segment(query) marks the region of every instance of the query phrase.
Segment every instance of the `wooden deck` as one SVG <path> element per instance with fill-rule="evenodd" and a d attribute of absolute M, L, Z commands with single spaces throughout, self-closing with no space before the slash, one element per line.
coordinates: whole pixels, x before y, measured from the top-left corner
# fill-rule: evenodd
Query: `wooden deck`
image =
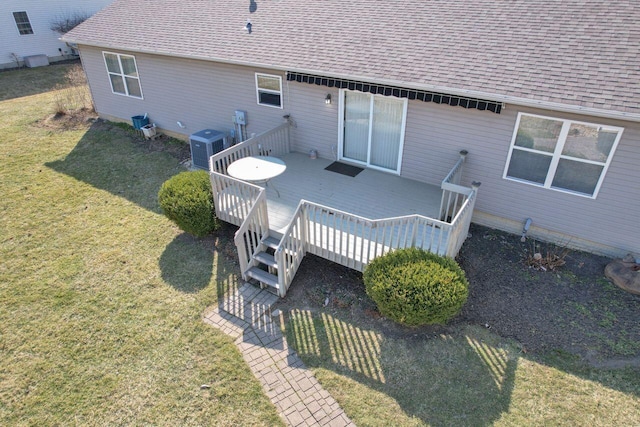
<path fill-rule="evenodd" d="M 306 155 L 298 153 L 290 153 L 280 157 L 285 161 L 287 168 L 283 174 L 273 179 L 267 187 L 268 215 L 271 229 L 281 232 L 288 226 L 301 199 L 372 219 L 381 219 L 416 214 L 437 218 L 441 200 L 442 191 L 439 187 L 403 178 L 387 173 L 366 169 L 355 177 L 351 177 L 324 170 L 333 160 L 321 159 L 311 159 Z M 279 191 L 281 197 L 277 196 L 275 189 Z"/>
<path fill-rule="evenodd" d="M 305 255 L 311 253 L 360 271 L 374 258 L 396 249 L 414 247 L 454 258 L 467 235 L 479 183 L 475 183 L 469 188 L 459 185 L 467 152 L 461 150 L 459 159 L 438 187 L 366 168 L 354 178 L 325 170 L 332 160 L 312 159 L 302 153 L 291 153 L 290 122 L 285 123 L 212 156 L 210 160 L 210 174 L 217 216 L 221 219 L 239 226 L 235 239 L 243 280 L 255 279 L 263 285 L 275 288 L 280 296 L 284 297 Z M 226 171 L 233 162 L 246 156 L 268 155 L 281 158 L 287 165 L 286 171 L 262 187 L 230 177 Z"/>

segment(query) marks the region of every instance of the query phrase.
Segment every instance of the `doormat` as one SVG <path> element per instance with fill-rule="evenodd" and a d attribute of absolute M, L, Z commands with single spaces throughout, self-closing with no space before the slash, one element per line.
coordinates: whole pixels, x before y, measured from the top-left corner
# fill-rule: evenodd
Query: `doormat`
<path fill-rule="evenodd" d="M 358 167 L 335 161 L 328 166 L 325 169 L 325 170 L 334 172 L 352 177 L 355 177 L 365 169 Z"/>

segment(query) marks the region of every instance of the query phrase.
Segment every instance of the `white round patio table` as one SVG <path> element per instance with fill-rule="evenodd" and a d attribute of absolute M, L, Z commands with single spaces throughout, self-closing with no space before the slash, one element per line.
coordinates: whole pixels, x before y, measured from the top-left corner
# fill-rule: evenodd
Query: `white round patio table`
<path fill-rule="evenodd" d="M 227 173 L 234 178 L 254 183 L 259 183 L 264 182 L 267 187 L 269 180 L 282 174 L 286 169 L 286 165 L 283 160 L 275 157 L 267 156 L 249 156 L 238 160 L 229 165 L 227 169 Z M 280 197 L 279 191 L 272 186 L 279 197 Z"/>

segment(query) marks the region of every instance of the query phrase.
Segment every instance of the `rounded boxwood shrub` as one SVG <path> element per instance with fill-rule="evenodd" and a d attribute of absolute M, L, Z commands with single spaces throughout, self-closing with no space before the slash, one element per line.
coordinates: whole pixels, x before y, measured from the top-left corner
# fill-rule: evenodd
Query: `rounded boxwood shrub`
<path fill-rule="evenodd" d="M 463 271 L 454 260 L 414 248 L 397 250 L 375 259 L 366 267 L 363 276 L 367 294 L 374 300 L 381 314 L 397 322 L 412 326 L 427 324 L 442 324 L 457 314 L 468 298 L 468 282 Z"/>
<path fill-rule="evenodd" d="M 203 171 L 188 171 L 177 174 L 164 182 L 158 194 L 159 203 L 165 215 L 184 231 L 198 237 L 204 237 L 219 228 L 219 222 L 215 216 L 212 190 L 208 172 Z"/>

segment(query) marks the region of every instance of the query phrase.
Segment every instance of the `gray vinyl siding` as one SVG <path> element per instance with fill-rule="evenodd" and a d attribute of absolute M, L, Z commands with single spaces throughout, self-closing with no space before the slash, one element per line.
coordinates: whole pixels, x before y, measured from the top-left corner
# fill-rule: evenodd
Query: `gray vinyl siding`
<path fill-rule="evenodd" d="M 296 124 L 293 133 L 295 144 L 295 150 L 302 153 L 308 154 L 310 150 L 316 150 L 320 158 L 334 159 L 337 153 L 338 133 L 339 94 L 337 89 L 303 83 L 288 82 L 286 91 L 290 104 L 291 116 Z M 332 95 L 332 103 L 328 105 L 324 102 L 328 93 Z"/>
<path fill-rule="evenodd" d="M 474 179 L 482 182 L 476 206 L 476 211 L 521 222 L 530 217 L 537 228 L 565 235 L 563 243 L 572 246 L 586 246 L 581 242 L 571 242 L 575 239 L 581 239 L 620 249 L 620 252 L 640 252 L 640 244 L 637 221 L 640 214 L 640 191 L 638 167 L 640 160 L 640 124 L 526 108 L 509 105 L 500 116 L 505 124 L 494 128 L 489 138 L 478 138 L 471 152 L 465 173 L 467 180 Z M 502 178 L 518 111 L 576 120 L 598 124 L 623 127 L 624 131 L 597 198 L 593 199 L 534 186 Z"/>
<path fill-rule="evenodd" d="M 468 159 L 471 160 L 483 146 L 482 150 L 491 149 L 497 142 L 493 136 L 497 129 L 509 129 L 511 125 L 504 121 L 503 117 L 494 113 L 417 101 L 410 101 L 408 106 L 402 169 L 401 176 L 434 184 L 440 184 L 458 159 L 460 150 L 466 150 L 470 153 Z"/>
<path fill-rule="evenodd" d="M 11 54 L 17 55 L 21 62 L 25 56 L 44 54 L 48 56 L 51 62 L 59 60 L 73 58 L 70 47 L 60 40 L 60 34 L 50 29 L 52 21 L 78 14 L 92 15 L 112 2 L 112 0 L 85 0 L 81 2 L 77 0 L 1 0 L 0 5 L 0 69 L 13 67 L 17 66 Z M 26 12 L 34 34 L 20 35 L 12 13 L 22 11 Z"/>
<path fill-rule="evenodd" d="M 547 232 L 560 236 L 561 243 L 589 248 L 589 242 L 610 248 L 599 251 L 609 253 L 640 252 L 638 221 L 640 214 L 640 124 L 586 116 L 581 116 L 509 105 L 500 114 L 409 100 L 401 172 L 402 177 L 438 185 L 456 161 L 460 150 L 468 150 L 464 179 L 467 185 L 473 180 L 482 182 L 477 199 L 475 220 L 486 223 L 485 216 L 497 218 L 491 225 L 512 231 L 527 218 L 533 218 L 534 229 L 542 236 Z M 112 94 L 102 56 L 102 49 L 82 46 L 82 54 L 97 110 L 100 114 L 128 119 L 134 115 L 148 113 L 151 120 L 161 128 L 186 135 L 208 127 L 229 132 L 234 110 L 240 109 L 248 111 L 248 133 L 258 133 L 271 128 L 282 122 L 284 115 L 290 114 L 295 126 L 292 130 L 294 150 L 306 154 L 312 149 L 317 150 L 321 158 L 333 159 L 338 140 L 339 93 L 337 89 L 303 83 L 286 82 L 284 73 L 209 62 L 134 53 L 137 61 L 144 100 Z M 503 174 L 518 111 L 625 128 L 624 132 L 597 198 L 592 199 L 503 179 Z M 283 109 L 256 105 L 255 71 L 283 76 Z M 333 98 L 329 106 L 324 101 L 328 92 Z M 178 119 L 188 126 L 183 130 L 176 125 Z"/>
<path fill-rule="evenodd" d="M 287 113 L 286 99 L 284 109 L 258 105 L 256 97 L 255 72 L 262 72 L 283 77 L 283 88 L 285 84 L 283 73 L 194 60 L 183 59 L 108 49 L 103 51 L 135 55 L 143 96 L 142 100 L 112 93 L 102 54 L 103 49 L 82 46 L 82 58 L 88 76 L 97 112 L 101 114 L 128 120 L 131 116 L 147 114 L 152 122 L 162 129 L 187 136 L 200 130 L 208 128 L 229 132 L 233 129 L 232 118 L 235 110 L 247 110 L 247 134 L 263 132 L 280 124 Z M 185 125 L 185 129 L 180 128 L 177 124 L 178 120 Z"/>
<path fill-rule="evenodd" d="M 517 223 L 518 228 L 529 216 L 534 222 L 533 234 L 537 230 L 539 235 L 556 235 L 556 242 L 610 254 L 629 252 L 640 253 L 637 223 L 640 216 L 640 191 L 638 167 L 640 163 L 640 124 L 508 105 L 500 114 L 409 100 L 401 172 L 402 177 L 438 185 L 458 158 L 460 149 L 469 151 L 465 168 L 465 182 L 478 181 L 482 183 L 476 205 L 478 222 L 483 213 L 499 218 L 490 225 L 514 231 L 512 224 L 508 225 L 501 218 Z M 504 179 L 503 174 L 518 112 L 525 112 L 625 128 L 623 135 L 596 200 Z M 333 89 L 302 83 L 289 83 L 292 106 L 292 115 L 296 120 L 297 128 L 295 134 L 297 151 L 306 152 L 312 148 L 318 150 L 322 158 L 332 158 L 331 146 L 338 143 L 338 91 Z M 331 93 L 333 102 L 329 107 L 323 103 L 327 93 Z"/>

